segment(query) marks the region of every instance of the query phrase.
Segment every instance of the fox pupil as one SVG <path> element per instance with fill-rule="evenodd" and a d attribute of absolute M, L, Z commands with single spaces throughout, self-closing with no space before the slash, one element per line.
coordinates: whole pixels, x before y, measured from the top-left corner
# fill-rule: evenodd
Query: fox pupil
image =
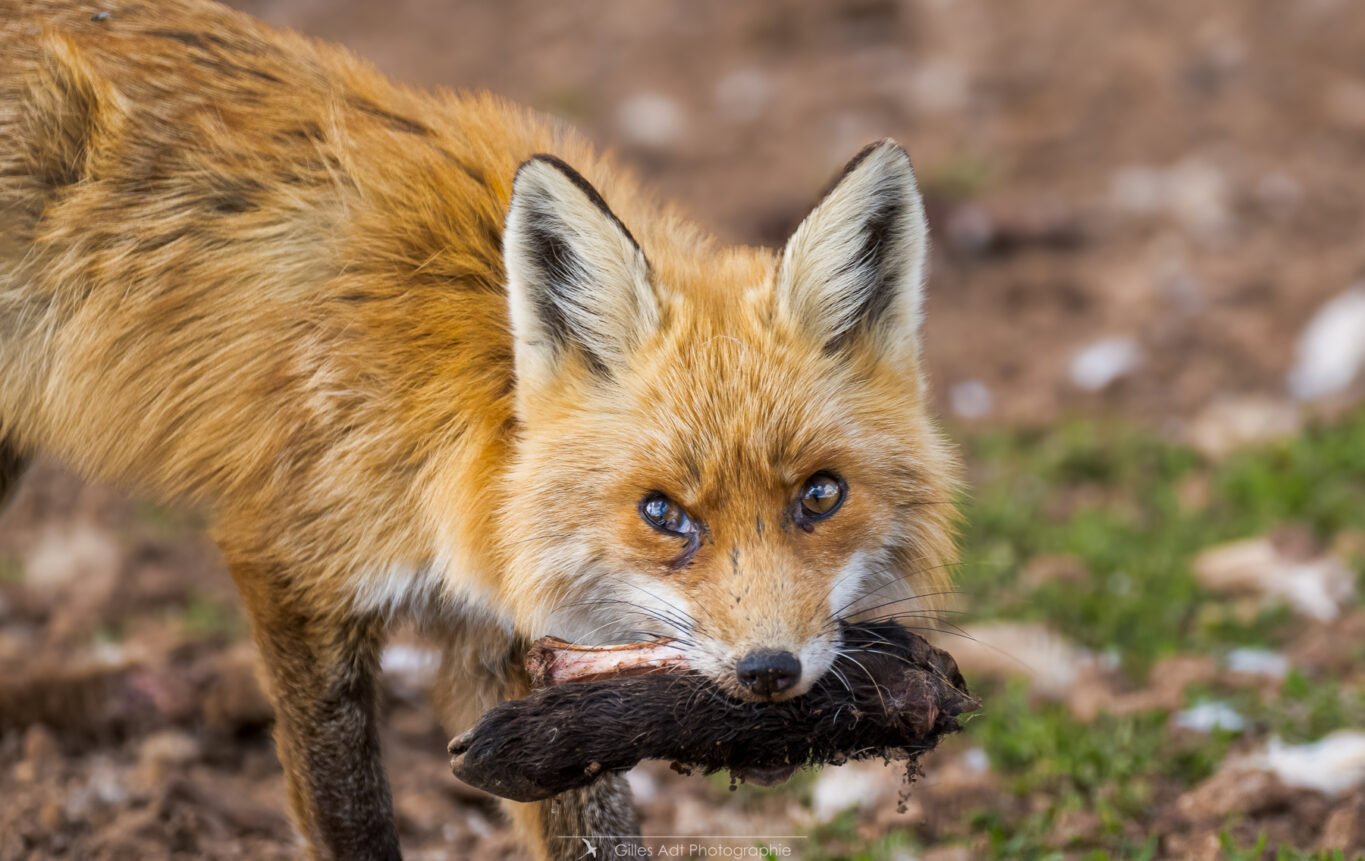
<path fill-rule="evenodd" d="M 668 497 L 656 493 L 645 498 L 641 505 L 641 512 L 644 519 L 657 529 L 672 534 L 687 535 L 695 531 L 694 524 L 682 507 Z"/>
<path fill-rule="evenodd" d="M 801 494 L 801 505 L 804 514 L 813 519 L 830 516 L 844 500 L 844 484 L 830 474 L 820 473 L 808 480 Z"/>

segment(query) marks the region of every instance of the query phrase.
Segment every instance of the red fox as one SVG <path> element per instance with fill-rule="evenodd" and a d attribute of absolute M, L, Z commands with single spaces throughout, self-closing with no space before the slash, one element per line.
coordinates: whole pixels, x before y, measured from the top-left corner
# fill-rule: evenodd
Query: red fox
<path fill-rule="evenodd" d="M 862 150 L 781 250 L 723 247 L 558 123 L 485 94 L 426 94 L 396 86 L 343 50 L 272 29 L 208 0 L 0 0 L 0 496 L 38 452 L 62 460 L 90 478 L 202 506 L 248 609 L 277 715 L 276 738 L 296 823 L 315 858 L 386 859 L 400 855 L 376 731 L 376 663 L 388 624 L 413 617 L 445 650 L 435 701 L 452 735 L 528 684 L 515 659 L 526 640 L 549 634 L 586 644 L 674 636 L 690 661 L 737 698 L 780 699 L 802 695 L 839 653 L 838 619 L 921 609 L 953 557 L 954 456 L 930 418 L 919 348 L 927 224 L 908 154 L 888 140 Z M 632 841 L 639 831 L 621 775 L 543 803 L 509 806 L 537 858 L 581 855 L 583 835 Z"/>

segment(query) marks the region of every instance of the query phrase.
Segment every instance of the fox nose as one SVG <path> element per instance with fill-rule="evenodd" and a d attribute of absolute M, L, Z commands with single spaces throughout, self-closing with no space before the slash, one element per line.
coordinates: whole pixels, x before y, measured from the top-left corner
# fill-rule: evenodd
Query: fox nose
<path fill-rule="evenodd" d="M 769 697 L 794 687 L 801 677 L 801 664 L 798 658 L 790 652 L 771 650 L 752 651 L 736 664 L 736 673 L 741 686 L 759 696 Z"/>

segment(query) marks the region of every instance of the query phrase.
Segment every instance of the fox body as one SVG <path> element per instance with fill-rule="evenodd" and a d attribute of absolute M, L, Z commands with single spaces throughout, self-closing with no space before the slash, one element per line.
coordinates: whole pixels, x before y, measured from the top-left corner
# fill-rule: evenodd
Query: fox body
<path fill-rule="evenodd" d="M 859 155 L 780 251 L 722 247 L 557 123 L 484 94 L 423 94 L 395 86 L 344 51 L 270 28 L 206 0 L 80 2 L 0 0 L 0 497 L 36 453 L 59 458 L 90 477 L 203 507 L 250 614 L 277 715 L 277 741 L 297 822 L 316 857 L 389 858 L 399 853 L 377 741 L 375 676 L 385 628 L 400 613 L 416 619 L 445 649 L 435 700 L 452 734 L 527 684 L 515 658 L 524 640 L 548 634 L 592 644 L 672 635 L 694 665 L 740 698 L 799 696 L 827 670 L 840 648 L 838 618 L 923 610 L 951 559 L 952 457 L 929 420 L 918 351 L 925 223 L 908 156 L 888 141 Z M 538 857 L 572 857 L 582 846 L 558 836 L 638 834 L 623 779 L 510 810 Z"/>

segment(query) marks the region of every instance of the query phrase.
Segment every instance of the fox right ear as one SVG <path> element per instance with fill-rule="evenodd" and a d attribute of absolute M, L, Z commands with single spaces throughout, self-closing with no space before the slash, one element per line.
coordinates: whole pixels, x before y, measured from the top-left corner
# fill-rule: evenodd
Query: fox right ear
<path fill-rule="evenodd" d="M 504 232 L 503 244 L 518 386 L 524 394 L 552 381 L 571 362 L 577 362 L 599 376 L 608 377 L 624 365 L 629 352 L 658 325 L 658 307 L 649 283 L 649 266 L 638 244 L 599 194 L 581 175 L 555 156 L 538 155 L 523 164 L 517 172 Z"/>

